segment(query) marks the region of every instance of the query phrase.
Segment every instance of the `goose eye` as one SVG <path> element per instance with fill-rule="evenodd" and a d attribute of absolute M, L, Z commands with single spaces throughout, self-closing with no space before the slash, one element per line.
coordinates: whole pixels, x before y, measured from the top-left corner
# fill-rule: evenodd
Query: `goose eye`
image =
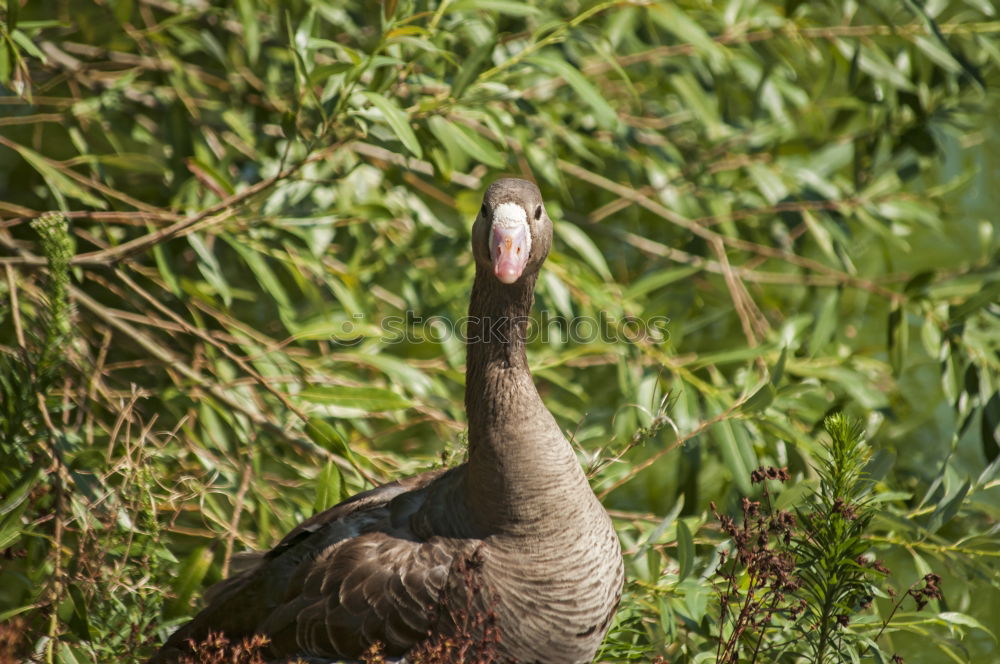
<path fill-rule="evenodd" d="M 540 205 L 536 207 L 534 214 L 534 218 L 536 221 L 541 219 L 540 218 L 542 213 L 542 206 Z"/>
<path fill-rule="evenodd" d="M 488 207 L 486 203 L 487 202 L 483 202 L 481 209 L 481 213 L 484 219 L 488 219 Z"/>

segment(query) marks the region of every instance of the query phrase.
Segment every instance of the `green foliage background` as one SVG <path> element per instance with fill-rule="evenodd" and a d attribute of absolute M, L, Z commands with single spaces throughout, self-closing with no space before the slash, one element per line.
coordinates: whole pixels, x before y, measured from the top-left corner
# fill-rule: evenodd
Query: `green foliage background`
<path fill-rule="evenodd" d="M 931 569 L 942 575 L 945 598 L 917 614 L 906 604 L 878 643 L 912 662 L 1000 662 L 992 632 L 1000 628 L 1000 479 L 1000 244 L 996 211 L 1000 208 L 1000 16 L 989 0 L 834 2 L 515 2 L 506 0 L 230 2 L 8 0 L 0 34 L 0 339 L 3 433 L 0 461 L 0 616 L 41 660 L 68 662 L 132 661 L 193 612 L 202 587 L 225 575 L 233 552 L 270 546 L 298 520 L 368 485 L 462 457 L 464 347 L 425 319 L 456 321 L 465 313 L 472 269 L 467 235 L 485 185 L 503 173 L 537 179 L 558 234 L 537 293 L 539 318 L 608 320 L 609 335 L 535 341 L 529 355 L 543 397 L 578 449 L 621 533 L 630 582 L 602 660 L 713 661 L 717 612 L 712 574 L 723 538 L 707 506 L 733 513 L 758 464 L 788 465 L 795 481 L 780 499 L 792 505 L 814 486 L 822 419 L 836 409 L 865 418 L 880 513 L 868 529 L 871 551 L 894 571 L 890 580 L 901 592 Z M 864 631 L 892 605 L 884 598 L 848 628 Z M 406 341 L 388 342 L 383 327 L 414 315 Z M 65 213 L 68 231 L 51 219 L 43 229 L 28 223 L 47 210 Z M 640 339 L 631 320 L 668 321 Z"/>

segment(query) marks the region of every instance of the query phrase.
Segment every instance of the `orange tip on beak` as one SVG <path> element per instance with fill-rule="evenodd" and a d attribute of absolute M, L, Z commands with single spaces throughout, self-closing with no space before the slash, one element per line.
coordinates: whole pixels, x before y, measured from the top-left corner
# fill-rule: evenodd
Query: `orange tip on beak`
<path fill-rule="evenodd" d="M 527 224 L 520 224 L 510 227 L 492 226 L 491 255 L 495 275 L 503 284 L 512 284 L 520 278 L 528 261 L 530 246 Z"/>

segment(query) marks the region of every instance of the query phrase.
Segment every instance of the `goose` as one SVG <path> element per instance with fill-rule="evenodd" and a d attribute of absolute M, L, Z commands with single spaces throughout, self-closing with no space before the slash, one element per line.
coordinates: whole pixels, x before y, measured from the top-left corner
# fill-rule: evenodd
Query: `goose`
<path fill-rule="evenodd" d="M 327 662 L 359 658 L 376 643 L 386 657 L 401 657 L 431 634 L 455 634 L 472 614 L 491 617 L 463 627 L 483 634 L 492 626 L 498 661 L 574 664 L 592 661 L 620 601 L 624 572 L 620 544 L 609 517 L 592 490 L 574 452 L 535 388 L 525 353 L 525 335 L 538 274 L 552 244 L 553 227 L 537 185 L 524 179 L 504 178 L 489 185 L 471 232 L 475 274 L 469 307 L 465 399 L 468 422 L 468 460 L 452 469 L 432 471 L 365 491 L 299 524 L 252 567 L 221 582 L 213 589 L 207 606 L 167 640 L 149 664 L 177 663 L 190 645 L 217 631 L 235 641 L 261 634 L 269 640 L 264 653 L 273 661 Z"/>

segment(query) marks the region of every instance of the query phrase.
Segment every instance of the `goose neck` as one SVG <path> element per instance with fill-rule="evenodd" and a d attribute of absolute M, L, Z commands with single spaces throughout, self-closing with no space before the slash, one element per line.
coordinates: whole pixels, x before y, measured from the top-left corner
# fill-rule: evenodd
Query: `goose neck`
<path fill-rule="evenodd" d="M 469 454 L 465 491 L 467 504 L 477 522 L 506 533 L 537 532 L 539 522 L 560 518 L 559 505 L 566 505 L 567 491 L 589 490 L 571 447 L 542 401 L 533 382 L 525 354 L 525 341 L 536 275 L 531 273 L 510 286 L 499 283 L 489 272 L 481 271 L 476 275 L 470 307 L 466 383 L 466 406 L 469 419 Z"/>

